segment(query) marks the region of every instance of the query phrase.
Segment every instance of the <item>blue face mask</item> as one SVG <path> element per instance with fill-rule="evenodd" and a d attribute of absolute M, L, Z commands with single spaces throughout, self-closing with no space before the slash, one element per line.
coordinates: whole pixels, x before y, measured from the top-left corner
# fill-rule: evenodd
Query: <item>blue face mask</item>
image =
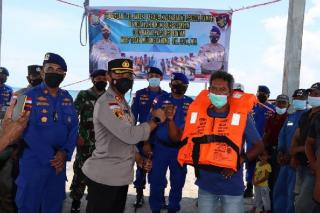
<path fill-rule="evenodd" d="M 287 109 L 288 108 L 282 108 L 276 107 L 276 112 L 277 114 L 282 115 L 286 113 Z"/>
<path fill-rule="evenodd" d="M 209 98 L 211 102 L 215 107 L 219 109 L 226 105 L 227 103 L 227 95 L 218 95 L 211 93 L 209 93 Z"/>
<path fill-rule="evenodd" d="M 149 81 L 149 86 L 152 87 L 158 87 L 160 84 L 160 78 L 151 78 L 147 81 Z"/>
<path fill-rule="evenodd" d="M 294 109 L 297 110 L 302 110 L 306 109 L 307 105 L 307 101 L 305 100 L 293 100 L 292 104 Z"/>
<path fill-rule="evenodd" d="M 318 97 L 308 96 L 308 104 L 312 106 L 312 107 L 316 107 L 320 106 L 320 97 Z"/>

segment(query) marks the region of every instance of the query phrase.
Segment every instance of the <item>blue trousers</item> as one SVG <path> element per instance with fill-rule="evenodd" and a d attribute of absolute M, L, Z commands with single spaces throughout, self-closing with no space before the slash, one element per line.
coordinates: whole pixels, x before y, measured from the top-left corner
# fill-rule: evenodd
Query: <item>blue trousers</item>
<path fill-rule="evenodd" d="M 19 213 L 39 213 L 41 208 L 41 213 L 62 213 L 63 202 L 65 198 L 65 187 L 66 175 L 65 170 L 57 175 L 54 169 L 50 167 L 48 168 L 27 168 L 22 166 L 18 177 L 16 181 L 17 186 L 16 203 Z"/>
<path fill-rule="evenodd" d="M 275 213 L 294 213 L 294 189 L 295 185 L 296 173 L 294 169 L 288 165 L 284 166 L 281 166 L 277 180 L 274 186 L 273 195 L 273 209 Z"/>
<path fill-rule="evenodd" d="M 170 188 L 169 198 L 168 209 L 172 211 L 180 211 L 180 202 L 182 198 L 182 191 L 185 181 L 187 171 L 186 167 L 182 167 L 178 164 L 177 160 L 178 149 L 166 147 L 160 144 L 156 144 L 153 149 L 153 168 L 149 174 L 150 190 L 149 204 L 152 211 L 160 211 L 163 203 L 163 192 L 166 186 L 166 175 L 168 167 L 170 171 Z"/>

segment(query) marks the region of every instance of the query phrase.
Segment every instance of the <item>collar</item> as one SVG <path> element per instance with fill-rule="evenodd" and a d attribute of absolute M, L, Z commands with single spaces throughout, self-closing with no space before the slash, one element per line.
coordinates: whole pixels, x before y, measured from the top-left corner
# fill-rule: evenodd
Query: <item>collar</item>
<path fill-rule="evenodd" d="M 221 112 L 221 113 L 213 111 L 212 108 L 209 107 L 207 110 L 207 114 L 211 117 L 220 118 L 226 118 L 228 115 L 228 111 L 226 112 Z"/>

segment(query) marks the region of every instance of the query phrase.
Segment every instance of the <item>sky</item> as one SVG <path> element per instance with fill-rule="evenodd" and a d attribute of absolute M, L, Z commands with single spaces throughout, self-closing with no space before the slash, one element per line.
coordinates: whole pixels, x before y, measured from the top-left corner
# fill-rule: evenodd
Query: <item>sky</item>
<path fill-rule="evenodd" d="M 8 68 L 10 74 L 7 84 L 16 87 L 25 87 L 27 82 L 25 77 L 27 73 L 27 66 L 31 64 L 42 64 L 43 59 L 46 52 L 55 52 L 64 57 L 68 66 L 67 75 L 62 85 L 68 84 L 88 78 L 89 49 L 88 45 L 84 47 L 80 45 L 79 36 L 83 9 L 67 5 L 54 0 L 30 0 L 26 1 L 16 0 L 3 0 L 3 12 L 1 66 Z M 236 82 L 240 82 L 244 85 L 247 92 L 255 93 L 258 85 L 263 84 L 269 86 L 273 98 L 281 94 L 287 19 L 289 0 L 283 0 L 275 4 L 233 13 L 229 55 L 229 72 L 234 75 Z M 320 43 L 318 39 L 320 35 L 320 0 L 307 0 L 305 14 L 300 81 L 300 88 L 308 88 L 315 82 L 319 81 L 320 55 Z M 185 0 L 90 0 L 90 6 L 145 6 L 156 7 L 182 8 L 236 9 L 245 6 L 266 2 L 268 0 L 199 0 L 195 1 Z M 187 94 L 195 95 L 204 88 L 204 84 L 195 83 L 190 85 Z M 90 81 L 67 87 L 75 90 L 90 88 Z M 140 81 L 134 83 L 134 90 L 148 86 L 147 81 Z M 83 0 L 66 0 L 82 6 Z M 168 82 L 162 82 L 163 89 L 168 89 Z"/>

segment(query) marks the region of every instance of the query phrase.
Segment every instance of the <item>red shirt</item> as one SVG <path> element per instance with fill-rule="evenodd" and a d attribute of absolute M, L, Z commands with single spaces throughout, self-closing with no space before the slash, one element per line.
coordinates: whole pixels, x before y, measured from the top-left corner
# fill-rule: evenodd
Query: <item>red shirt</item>
<path fill-rule="evenodd" d="M 266 145 L 277 146 L 278 144 L 278 137 L 281 129 L 284 123 L 288 116 L 287 111 L 285 114 L 281 115 L 275 113 L 270 117 L 267 119 L 264 133 L 267 134 L 268 134 L 268 136 L 264 142 Z"/>

